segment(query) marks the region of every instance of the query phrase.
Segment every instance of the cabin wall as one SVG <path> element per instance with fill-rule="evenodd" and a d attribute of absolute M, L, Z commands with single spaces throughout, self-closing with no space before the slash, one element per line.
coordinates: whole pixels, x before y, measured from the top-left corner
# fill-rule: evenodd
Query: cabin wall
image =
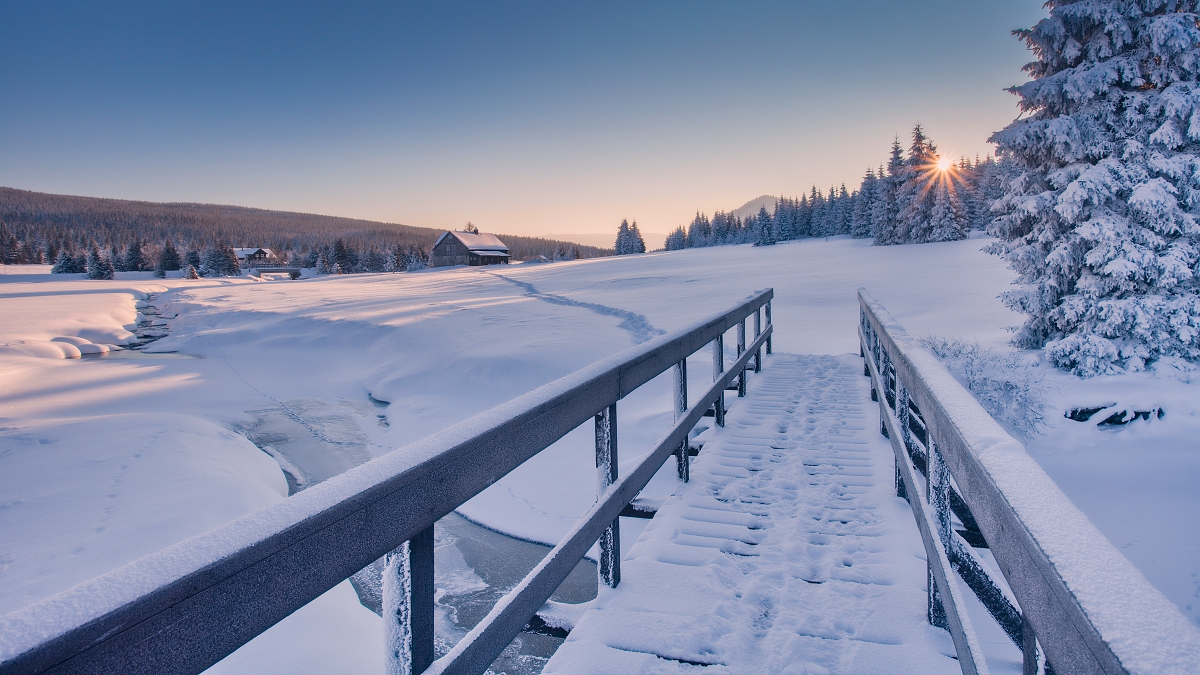
<path fill-rule="evenodd" d="M 458 240 L 451 236 L 444 239 L 440 244 L 435 247 L 431 253 L 431 266 L 435 267 L 459 265 L 465 265 L 469 263 L 468 249 L 459 242 Z"/>

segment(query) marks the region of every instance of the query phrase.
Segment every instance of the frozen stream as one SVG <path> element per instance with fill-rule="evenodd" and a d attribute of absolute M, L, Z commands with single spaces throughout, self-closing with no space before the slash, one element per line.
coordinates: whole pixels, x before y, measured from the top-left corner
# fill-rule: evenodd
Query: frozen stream
<path fill-rule="evenodd" d="M 547 546 L 511 537 L 479 525 L 453 512 L 435 524 L 435 589 L 438 657 L 445 653 L 486 615 L 497 601 L 516 585 L 551 549 Z M 280 405 L 248 411 L 251 420 L 237 429 L 279 462 L 287 478 L 291 494 L 367 461 L 372 457 L 361 423 L 387 425 L 382 401 L 283 400 Z M 522 633 L 494 663 L 490 672 L 514 675 L 537 675 L 563 640 L 551 635 Z M 583 603 L 597 597 L 597 565 L 586 559 L 580 563 L 551 599 L 563 603 Z M 380 559 L 351 578 L 362 604 L 378 614 L 381 610 L 380 577 L 383 563 Z"/>

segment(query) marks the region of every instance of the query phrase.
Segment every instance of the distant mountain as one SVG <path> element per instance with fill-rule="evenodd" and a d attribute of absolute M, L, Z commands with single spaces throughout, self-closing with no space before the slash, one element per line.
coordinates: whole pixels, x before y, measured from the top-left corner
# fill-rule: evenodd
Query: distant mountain
<path fill-rule="evenodd" d="M 0 220 L 15 239 L 46 252 L 66 248 L 73 251 L 94 246 L 123 250 L 136 241 L 155 249 L 169 239 L 178 247 L 200 249 L 212 244 L 269 248 L 277 252 L 304 253 L 331 246 L 339 238 L 350 249 L 361 252 L 401 249 L 427 251 L 445 230 L 332 216 L 212 204 L 149 202 L 51 194 L 0 187 Z M 573 248 L 580 257 L 593 257 L 611 254 L 612 241 L 599 248 L 570 241 L 498 234 L 518 260 L 544 255 L 549 258 Z"/>
<path fill-rule="evenodd" d="M 750 216 L 758 215 L 759 209 L 765 207 L 768 213 L 774 214 L 776 203 L 779 197 L 770 195 L 763 195 L 746 203 L 742 206 L 730 212 L 729 215 L 744 220 Z"/>

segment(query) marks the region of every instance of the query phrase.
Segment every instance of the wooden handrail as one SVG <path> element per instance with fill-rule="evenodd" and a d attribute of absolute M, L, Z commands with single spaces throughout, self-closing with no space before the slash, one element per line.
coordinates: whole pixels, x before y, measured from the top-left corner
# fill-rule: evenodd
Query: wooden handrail
<path fill-rule="evenodd" d="M 761 310 L 768 314 L 774 291 L 767 289 L 704 321 L 617 354 L 414 443 L 341 474 L 260 511 L 136 561 L 59 594 L 0 617 L 0 673 L 117 672 L 131 674 L 199 673 L 376 559 L 404 544 L 420 567 L 411 571 L 425 589 L 432 570 L 431 528 L 436 521 L 598 413 L 733 329 Z M 413 597 L 413 660 L 417 670 L 432 657 L 432 597 Z M 630 484 L 622 479 L 604 501 L 604 514 L 622 499 L 618 512 L 634 497 L 617 486 Z M 763 333 L 738 362 L 744 364 L 758 345 L 769 342 L 773 329 L 769 319 Z M 745 369 L 733 368 L 719 382 L 745 377 Z M 697 407 L 680 422 L 704 414 Z"/>
<path fill-rule="evenodd" d="M 865 289 L 860 289 L 860 342 L 881 411 L 881 421 L 896 454 L 899 493 L 910 501 L 925 541 L 934 581 L 930 586 L 930 620 L 941 619 L 937 605 L 948 615 L 962 610 L 947 592 L 955 568 L 1025 652 L 1026 672 L 1036 672 L 1038 643 L 1055 673 L 1194 673 L 1200 662 L 1200 631 L 1123 556 L 1064 494 L 1020 444 L 1001 427 L 931 354 L 917 343 Z M 1020 608 L 1008 607 L 1001 591 L 959 533 L 950 528 L 951 503 L 960 498 L 966 509 L 959 519 L 974 519 Z M 963 669 L 984 668 L 969 627 L 949 622 Z M 1014 636 L 1009 611 L 1018 613 L 1021 625 Z M 921 420 L 909 425 L 909 416 L 916 414 Z M 911 429 L 922 430 L 924 442 Z"/>

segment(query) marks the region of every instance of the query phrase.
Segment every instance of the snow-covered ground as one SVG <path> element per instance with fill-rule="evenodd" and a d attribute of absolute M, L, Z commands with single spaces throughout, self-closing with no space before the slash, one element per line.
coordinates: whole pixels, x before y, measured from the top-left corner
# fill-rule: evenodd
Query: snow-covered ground
<path fill-rule="evenodd" d="M 144 275 L 119 275 L 116 281 L 65 280 L 43 273 L 0 276 L 0 532 L 0 611 L 9 611 L 280 498 L 280 474 L 262 471 L 264 455 L 246 437 L 278 459 L 299 489 L 398 448 L 629 346 L 722 310 L 757 288 L 775 287 L 776 351 L 800 354 L 857 353 L 857 288 L 864 285 L 915 337 L 943 336 L 1006 350 L 1011 328 L 1021 322 L 996 299 L 1013 278 L 1002 261 L 978 251 L 987 240 L 891 247 L 837 237 L 766 247 L 727 247 L 549 264 L 316 278 L 291 281 L 149 279 Z M 1048 428 L 1029 443 L 1031 453 L 1064 490 L 1191 620 L 1200 624 L 1200 462 L 1197 382 L 1187 373 L 1164 372 L 1082 380 L 1046 371 Z M 490 527 L 536 541 L 554 542 L 591 503 L 595 488 L 591 429 L 582 427 L 459 509 L 463 515 Z M 634 462 L 670 424 L 669 378 L 659 378 L 620 403 L 621 463 Z M 172 355 L 115 354 L 76 360 L 67 344 L 122 344 L 132 337 L 139 301 L 158 309 L 168 335 L 147 349 Z M 1065 408 L 1112 403 L 1164 407 L 1165 416 L 1108 430 L 1062 418 Z M 669 466 L 648 488 L 663 495 L 675 487 Z M 691 372 L 698 390 L 710 366 L 703 352 Z M 641 523 L 629 522 L 622 543 L 631 547 Z M 138 415 L 135 423 L 122 424 L 118 415 Z M 324 648 L 338 650 L 338 639 L 324 639 Z M 352 593 L 328 600 L 353 604 Z"/>

